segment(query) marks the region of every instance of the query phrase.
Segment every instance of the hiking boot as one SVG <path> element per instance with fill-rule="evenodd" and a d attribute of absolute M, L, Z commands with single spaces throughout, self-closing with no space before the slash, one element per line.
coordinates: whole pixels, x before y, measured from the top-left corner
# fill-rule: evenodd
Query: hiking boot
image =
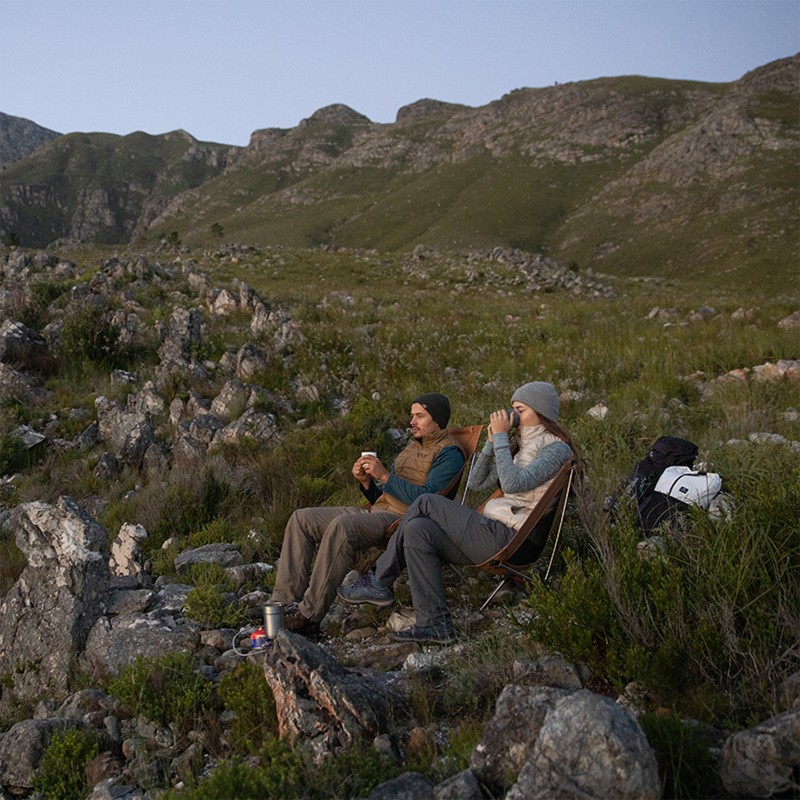
<path fill-rule="evenodd" d="M 409 628 L 391 634 L 391 638 L 395 641 L 402 642 L 411 642 L 441 644 L 449 644 L 455 641 L 455 634 L 452 627 L 449 623 L 442 623 L 435 626 L 423 626 L 413 625 Z"/>
<path fill-rule="evenodd" d="M 393 605 L 395 600 L 391 590 L 375 584 L 371 573 L 367 573 L 360 576 L 350 587 L 340 587 L 337 591 L 337 597 L 344 602 L 352 604 L 360 604 L 367 603 L 381 607 L 387 607 Z"/>
<path fill-rule="evenodd" d="M 318 638 L 320 631 L 320 624 L 311 620 L 303 615 L 299 610 L 298 606 L 293 604 L 284 612 L 283 623 L 283 627 L 291 631 L 312 639 Z"/>

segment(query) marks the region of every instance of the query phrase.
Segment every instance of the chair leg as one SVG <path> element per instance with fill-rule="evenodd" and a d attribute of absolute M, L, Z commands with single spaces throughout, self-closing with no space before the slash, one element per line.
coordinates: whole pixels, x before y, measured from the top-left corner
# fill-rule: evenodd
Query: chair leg
<path fill-rule="evenodd" d="M 501 579 L 500 583 L 497 586 L 488 597 L 478 611 L 483 611 L 497 594 L 505 583 L 505 579 Z"/>

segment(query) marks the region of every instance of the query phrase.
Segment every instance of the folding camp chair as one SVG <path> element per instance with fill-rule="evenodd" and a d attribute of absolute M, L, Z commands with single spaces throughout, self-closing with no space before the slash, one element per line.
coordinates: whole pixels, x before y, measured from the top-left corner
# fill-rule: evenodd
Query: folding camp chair
<path fill-rule="evenodd" d="M 482 563 L 472 566 L 477 569 L 501 577 L 501 581 L 482 605 L 481 612 L 489 604 L 510 577 L 516 577 L 531 582 L 532 578 L 526 571 L 530 569 L 545 545 L 555 526 L 556 534 L 548 566 L 543 579 L 546 583 L 549 578 L 558 546 L 564 519 L 568 497 L 571 490 L 577 462 L 571 458 L 563 465 L 550 484 L 541 499 L 531 510 L 528 516 L 509 542 L 495 554 Z M 531 537 L 539 546 L 534 560 L 528 563 L 511 563 L 511 559 L 524 542 Z M 489 499 L 503 496 L 502 490 L 497 490 Z M 482 510 L 484 503 L 477 511 Z"/>

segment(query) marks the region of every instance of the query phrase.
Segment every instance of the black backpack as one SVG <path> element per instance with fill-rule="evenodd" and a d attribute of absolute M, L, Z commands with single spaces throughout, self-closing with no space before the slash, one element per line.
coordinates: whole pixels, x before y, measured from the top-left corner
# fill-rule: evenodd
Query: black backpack
<path fill-rule="evenodd" d="M 614 494 L 607 498 L 606 510 L 615 518 L 628 497 L 633 502 L 637 511 L 637 525 L 648 533 L 672 515 L 676 507 L 676 503 L 661 493 L 655 493 L 654 489 L 664 469 L 670 466 L 679 466 L 692 467 L 699 451 L 697 445 L 687 440 L 670 436 L 662 436 L 655 441 L 644 458 L 637 463 Z"/>

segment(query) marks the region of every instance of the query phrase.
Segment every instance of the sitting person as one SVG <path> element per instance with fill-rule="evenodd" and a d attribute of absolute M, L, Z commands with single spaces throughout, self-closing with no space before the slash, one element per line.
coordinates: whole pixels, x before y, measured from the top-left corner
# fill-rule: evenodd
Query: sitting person
<path fill-rule="evenodd" d="M 414 499 L 426 493 L 434 493 L 446 488 L 463 467 L 464 455 L 459 445 L 448 437 L 446 430 L 450 415 L 450 402 L 444 394 L 422 394 L 412 403 L 410 424 L 412 439 L 388 470 L 376 456 L 363 454 L 353 463 L 352 472 L 371 507 L 349 506 L 305 508 L 295 511 L 287 522 L 272 600 L 285 604 L 284 627 L 304 635 L 315 636 L 319 631 L 319 625 L 333 602 L 337 588 L 353 565 L 355 551 L 378 545 L 384 541 L 389 525 L 400 519 Z"/>
<path fill-rule="evenodd" d="M 569 435 L 558 426 L 559 400 L 555 388 L 550 383 L 532 382 L 519 387 L 513 394 L 512 406 L 519 419 L 517 429 L 518 450 L 512 458 L 509 435 L 512 424 L 511 415 L 504 409 L 493 412 L 489 419 L 488 440 L 475 464 L 468 488 L 482 490 L 498 482 L 505 496 L 489 500 L 481 513 L 440 496 L 423 495 L 412 504 L 371 572 L 363 575 L 351 586 L 338 589 L 337 596 L 347 603 L 371 603 L 382 607 L 394 603 L 391 587 L 403 568 L 407 566 L 413 606 L 416 612 L 416 624 L 391 636 L 398 641 L 449 643 L 455 637 L 446 600 L 442 571 L 442 563 L 474 565 L 481 563 L 499 551 L 511 538 L 541 497 L 563 464 L 575 456 Z M 533 543 L 530 538 L 521 546 L 541 549 L 543 542 Z"/>

